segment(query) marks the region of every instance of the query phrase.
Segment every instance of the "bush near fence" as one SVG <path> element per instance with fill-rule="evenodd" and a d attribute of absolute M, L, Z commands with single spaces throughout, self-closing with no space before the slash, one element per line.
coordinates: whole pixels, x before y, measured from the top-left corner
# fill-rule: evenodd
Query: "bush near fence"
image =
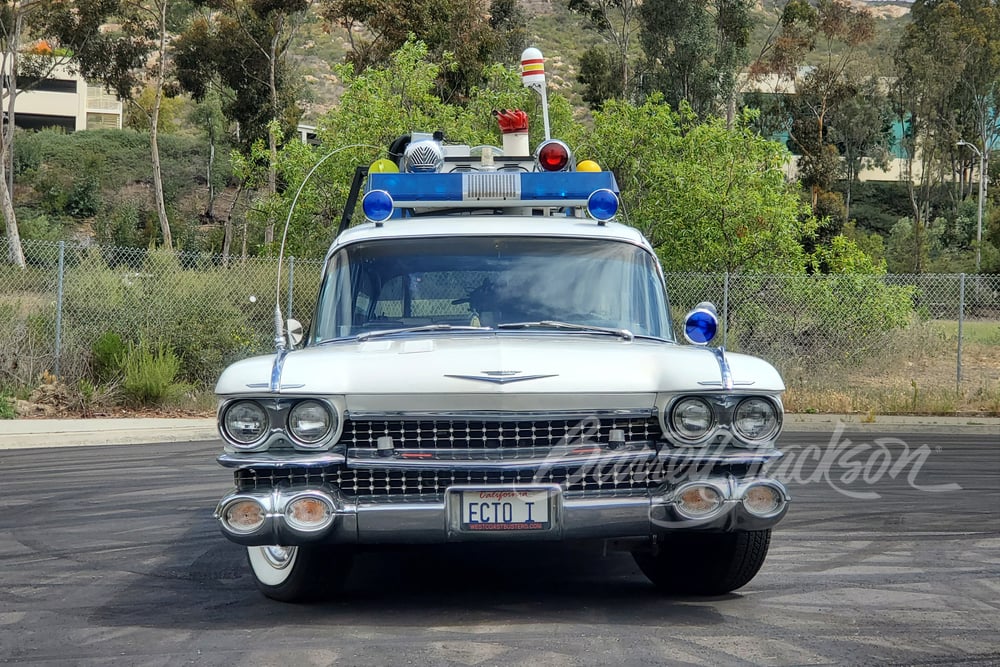
<path fill-rule="evenodd" d="M 250 355 L 269 352 L 273 346 L 273 315 L 278 276 L 277 260 L 270 258 L 224 258 L 204 254 L 26 241 L 27 270 L 0 264 L 0 388 L 32 387 L 43 372 L 54 371 L 69 384 L 82 380 L 102 382 L 94 357 L 102 337 L 117 336 L 127 345 L 167 346 L 180 360 L 178 381 L 208 390 L 226 364 Z M 761 356 L 780 369 L 791 387 L 799 388 L 825 381 L 828 389 L 860 383 L 908 386 L 916 382 L 905 367 L 922 350 L 952 355 L 953 379 L 961 377 L 960 339 L 953 341 L 947 333 L 969 318 L 1000 331 L 1000 275 L 781 275 L 676 273 L 665 276 L 676 325 L 700 301 L 711 301 L 718 307 L 722 321 L 721 341 L 730 350 Z M 319 287 L 320 261 L 289 258 L 282 269 L 280 298 L 283 315 L 309 320 Z M 1000 397 L 1000 372 L 988 363 L 961 379 L 973 390 Z M 949 376 L 919 380 L 961 391 L 964 382 L 951 383 Z M 988 332 L 976 340 L 993 340 Z"/>

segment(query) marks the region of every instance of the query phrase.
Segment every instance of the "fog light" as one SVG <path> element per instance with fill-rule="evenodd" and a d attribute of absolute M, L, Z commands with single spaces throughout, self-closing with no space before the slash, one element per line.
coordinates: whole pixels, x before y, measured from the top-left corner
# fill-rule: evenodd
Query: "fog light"
<path fill-rule="evenodd" d="M 231 503 L 225 507 L 221 515 L 224 524 L 231 530 L 238 533 L 249 533 L 258 529 L 263 525 L 266 515 L 265 509 L 258 501 L 250 499 L 242 499 Z"/>
<path fill-rule="evenodd" d="M 743 501 L 744 506 L 749 513 L 762 517 L 770 516 L 778 512 L 784 504 L 784 498 L 778 489 L 772 486 L 764 484 L 755 484 L 747 489 L 744 494 Z"/>
<path fill-rule="evenodd" d="M 285 519 L 290 526 L 299 530 L 317 530 L 328 526 L 334 518 L 334 508 L 330 502 L 320 496 L 309 495 L 296 498 L 287 504 L 285 510 Z"/>
<path fill-rule="evenodd" d="M 686 487 L 678 493 L 675 500 L 677 511 L 688 518 L 702 518 L 715 512 L 723 503 L 723 497 L 717 489 L 708 485 L 698 484 Z"/>

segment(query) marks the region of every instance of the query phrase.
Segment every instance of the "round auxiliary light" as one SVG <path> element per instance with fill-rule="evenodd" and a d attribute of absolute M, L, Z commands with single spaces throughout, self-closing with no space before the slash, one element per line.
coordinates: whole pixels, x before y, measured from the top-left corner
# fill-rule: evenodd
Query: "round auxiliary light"
<path fill-rule="evenodd" d="M 330 409 L 323 403 L 312 400 L 308 400 L 297 403 L 290 411 L 288 417 L 288 426 L 289 432 L 296 440 L 305 445 L 313 445 L 325 440 L 335 426 L 335 418 Z"/>
<path fill-rule="evenodd" d="M 398 173 L 399 169 L 397 165 L 391 160 L 383 158 L 372 163 L 369 167 L 369 173 Z"/>
<path fill-rule="evenodd" d="M 741 439 L 757 442 L 769 440 L 777 433 L 780 423 L 778 412 L 771 402 L 763 398 L 754 397 L 742 400 L 737 406 L 733 415 L 733 428 Z"/>
<path fill-rule="evenodd" d="M 223 522 L 228 529 L 237 533 L 250 533 L 261 527 L 265 521 L 266 513 L 264 507 L 256 500 L 243 498 L 234 501 L 225 506 L 220 515 Z"/>
<path fill-rule="evenodd" d="M 600 172 L 601 170 L 600 166 L 595 161 L 591 160 L 584 160 L 577 164 L 576 170 L 579 172 Z"/>
<path fill-rule="evenodd" d="M 226 434 L 234 443 L 238 447 L 247 447 L 256 445 L 266 434 L 269 424 L 266 412 L 258 403 L 251 401 L 238 401 L 227 407 L 223 419 L 223 428 Z"/>
<path fill-rule="evenodd" d="M 690 342 L 697 345 L 706 345 L 715 337 L 718 327 L 718 317 L 714 306 L 707 302 L 701 302 L 685 317 L 684 334 L 686 339 Z"/>
<path fill-rule="evenodd" d="M 723 498 L 719 491 L 712 486 L 705 484 L 693 484 L 682 489 L 675 497 L 675 506 L 678 512 L 688 518 L 698 519 L 711 515 L 723 505 Z"/>
<path fill-rule="evenodd" d="M 388 219 L 393 214 L 394 204 L 391 195 L 387 192 L 383 190 L 372 190 L 364 195 L 362 202 L 362 208 L 367 219 L 373 222 L 382 222 Z"/>
<path fill-rule="evenodd" d="M 597 220 L 603 222 L 609 220 L 614 217 L 618 210 L 619 206 L 619 200 L 616 194 L 612 191 L 608 189 L 598 189 L 589 195 L 587 206 L 588 213 Z"/>
<path fill-rule="evenodd" d="M 755 516 L 764 517 L 772 516 L 781 510 L 784 504 L 784 499 L 779 489 L 767 484 L 754 484 L 744 492 L 743 503 L 746 510 Z"/>
<path fill-rule="evenodd" d="M 538 147 L 536 154 L 536 160 L 540 168 L 544 171 L 551 172 L 562 171 L 566 169 L 570 162 L 571 157 L 571 153 L 567 145 L 561 141 L 552 139 L 544 142 Z"/>
<path fill-rule="evenodd" d="M 317 495 L 304 495 L 293 499 L 285 506 L 285 519 L 290 526 L 295 529 L 305 531 L 322 529 L 329 525 L 335 517 L 335 510 L 328 500 Z"/>
<path fill-rule="evenodd" d="M 678 400 L 672 407 L 669 421 L 673 431 L 683 439 L 691 441 L 701 440 L 711 432 L 715 424 L 714 412 L 708 402 L 698 397 L 689 397 Z"/>

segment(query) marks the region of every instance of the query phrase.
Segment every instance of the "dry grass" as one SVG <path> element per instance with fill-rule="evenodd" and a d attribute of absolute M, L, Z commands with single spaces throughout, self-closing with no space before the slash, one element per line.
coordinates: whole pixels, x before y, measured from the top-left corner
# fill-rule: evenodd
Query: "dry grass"
<path fill-rule="evenodd" d="M 881 353 L 851 369 L 843 369 L 827 374 L 799 373 L 789 377 L 785 403 L 789 412 L 850 413 L 870 416 L 887 414 L 1000 416 L 1000 322 L 993 320 L 966 322 L 963 328 L 962 378 L 959 384 L 957 374 L 957 322 L 935 321 L 916 324 L 899 333 Z"/>

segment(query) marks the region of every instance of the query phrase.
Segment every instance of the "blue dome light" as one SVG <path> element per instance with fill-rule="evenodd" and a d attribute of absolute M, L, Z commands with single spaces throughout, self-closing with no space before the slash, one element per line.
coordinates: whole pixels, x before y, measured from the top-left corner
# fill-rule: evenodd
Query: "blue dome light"
<path fill-rule="evenodd" d="M 698 345 L 706 345 L 715 337 L 718 327 L 718 320 L 716 314 L 710 310 L 703 308 L 697 308 L 688 314 L 685 320 L 684 329 L 685 336 L 689 342 Z"/>
<path fill-rule="evenodd" d="M 589 196 L 587 206 L 588 212 L 592 217 L 601 222 L 607 221 L 614 217 L 618 210 L 619 206 L 619 201 L 617 196 L 611 189 L 597 189 Z"/>
<path fill-rule="evenodd" d="M 373 222 L 382 222 L 388 219 L 392 215 L 394 207 L 393 200 L 389 193 L 384 190 L 372 190 L 365 194 L 362 203 L 362 208 L 367 219 Z"/>

